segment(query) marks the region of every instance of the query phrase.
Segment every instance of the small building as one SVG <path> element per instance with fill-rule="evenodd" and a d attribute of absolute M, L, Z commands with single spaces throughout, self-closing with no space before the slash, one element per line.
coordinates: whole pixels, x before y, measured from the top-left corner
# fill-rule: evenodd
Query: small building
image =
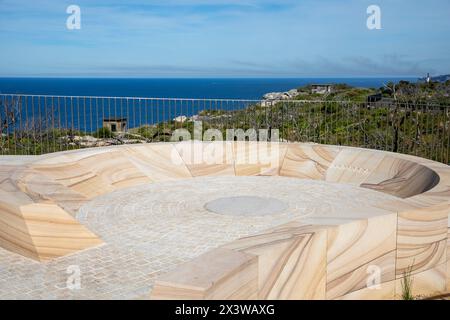
<path fill-rule="evenodd" d="M 314 93 L 321 94 L 331 93 L 333 88 L 333 85 L 329 84 L 312 84 L 311 87 L 311 91 L 314 95 Z"/>
<path fill-rule="evenodd" d="M 111 132 L 125 132 L 127 128 L 127 119 L 125 118 L 107 118 L 103 119 L 103 126 L 104 128 L 108 128 Z"/>
<path fill-rule="evenodd" d="M 382 100 L 383 98 L 382 93 L 375 93 L 377 94 L 369 95 L 367 98 L 367 102 L 370 103 L 374 103 Z"/>

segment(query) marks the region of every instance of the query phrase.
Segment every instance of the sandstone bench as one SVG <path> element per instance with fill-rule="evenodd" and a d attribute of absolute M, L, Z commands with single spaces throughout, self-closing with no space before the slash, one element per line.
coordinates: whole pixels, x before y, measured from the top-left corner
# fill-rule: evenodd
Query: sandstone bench
<path fill-rule="evenodd" d="M 365 149 L 311 144 L 269 144 L 269 158 L 274 156 L 270 164 L 248 161 L 259 152 L 261 144 L 249 142 L 162 143 L 77 150 L 32 157 L 0 157 L 0 247 L 39 261 L 49 260 L 102 244 L 102 240 L 73 218 L 80 206 L 97 196 L 128 187 L 147 183 L 204 176 L 227 176 L 274 175 L 355 185 L 396 196 L 398 200 L 378 204 L 387 214 L 372 216 L 364 212 L 341 212 L 335 217 L 305 219 L 288 223 L 255 235 L 237 240 L 209 252 L 178 267 L 157 280 L 151 294 L 153 299 L 287 299 L 392 298 L 401 291 L 400 281 L 408 269 L 412 270 L 415 294 L 441 293 L 449 289 L 450 259 L 448 222 L 450 211 L 450 166 L 417 157 Z M 367 287 L 368 272 L 373 265 L 381 267 L 381 286 L 375 290 Z M 218 162 L 194 159 L 196 147 L 207 151 L 209 158 Z"/>

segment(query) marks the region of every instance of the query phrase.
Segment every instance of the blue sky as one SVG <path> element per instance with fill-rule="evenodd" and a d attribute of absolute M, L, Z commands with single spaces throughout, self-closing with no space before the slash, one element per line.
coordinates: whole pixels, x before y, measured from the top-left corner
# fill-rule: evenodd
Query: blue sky
<path fill-rule="evenodd" d="M 450 73 L 450 1 L 446 0 L 187 0 L 108 0 L 0 0 L 0 76 L 176 77 L 291 77 L 418 76 L 426 73 L 439 74 Z M 367 7 L 372 4 L 380 6 L 382 14 L 382 30 L 370 30 L 366 27 Z M 66 9 L 71 3 L 81 7 L 81 30 L 67 30 L 66 25 Z"/>

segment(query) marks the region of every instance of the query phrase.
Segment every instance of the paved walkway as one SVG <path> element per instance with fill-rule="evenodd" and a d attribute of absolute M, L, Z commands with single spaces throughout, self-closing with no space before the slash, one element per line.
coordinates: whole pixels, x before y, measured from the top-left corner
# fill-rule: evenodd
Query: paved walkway
<path fill-rule="evenodd" d="M 145 185 L 126 189 L 96 198 L 81 208 L 76 217 L 105 241 L 104 245 L 41 264 L 7 251 L 0 248 L 0 299 L 138 299 L 147 297 L 157 276 L 211 249 L 231 241 L 301 217 L 313 217 L 328 216 L 369 207 L 394 197 L 370 190 L 345 185 L 281 177 L 207 177 Z M 252 215 L 240 216 L 215 214 L 205 209 L 205 204 L 220 197 L 255 196 L 276 198 L 287 205 L 287 209 L 280 213 L 257 216 Z M 76 288 L 77 270 L 80 271 L 80 288 Z"/>

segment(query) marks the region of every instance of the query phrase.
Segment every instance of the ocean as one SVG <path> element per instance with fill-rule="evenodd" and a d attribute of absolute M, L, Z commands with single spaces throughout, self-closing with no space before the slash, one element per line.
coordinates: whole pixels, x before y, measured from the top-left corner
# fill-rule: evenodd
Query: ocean
<path fill-rule="evenodd" d="M 86 132 L 94 132 L 103 126 L 103 121 L 108 118 L 126 118 L 128 129 L 170 120 L 180 116 L 191 116 L 199 114 L 204 110 L 222 109 L 227 110 L 236 110 L 245 108 L 254 102 L 245 100 L 259 100 L 265 93 L 285 91 L 313 83 L 345 83 L 353 86 L 377 88 L 390 81 L 399 82 L 400 78 L 337 78 L 263 79 L 158 79 L 92 78 L 88 79 L 76 78 L 0 78 L 0 104 L 13 101 L 13 97 L 5 94 L 46 95 L 21 98 L 15 125 L 9 127 L 9 132 L 16 130 L 36 130 L 35 126 L 44 127 L 70 128 Z M 180 100 L 128 99 L 128 97 L 149 98 L 225 99 L 238 99 L 233 101 L 201 100 L 185 101 Z M 120 97 L 116 99 L 85 98 L 92 97 Z M 3 114 L 3 108 L 0 108 L 0 120 Z M 416 79 L 403 79 L 413 81 Z"/>
<path fill-rule="evenodd" d="M 241 99 L 260 99 L 265 93 L 285 91 L 313 83 L 345 83 L 353 86 L 378 88 L 390 81 L 398 82 L 400 80 L 416 81 L 416 78 L 396 78 L 389 78 L 270 78 L 236 78 L 206 79 L 202 78 L 188 79 L 170 79 L 166 78 L 162 79 L 120 78 L 0 78 L 0 93 L 17 94 L 31 94 L 77 96 L 102 96 L 170 98 Z"/>

